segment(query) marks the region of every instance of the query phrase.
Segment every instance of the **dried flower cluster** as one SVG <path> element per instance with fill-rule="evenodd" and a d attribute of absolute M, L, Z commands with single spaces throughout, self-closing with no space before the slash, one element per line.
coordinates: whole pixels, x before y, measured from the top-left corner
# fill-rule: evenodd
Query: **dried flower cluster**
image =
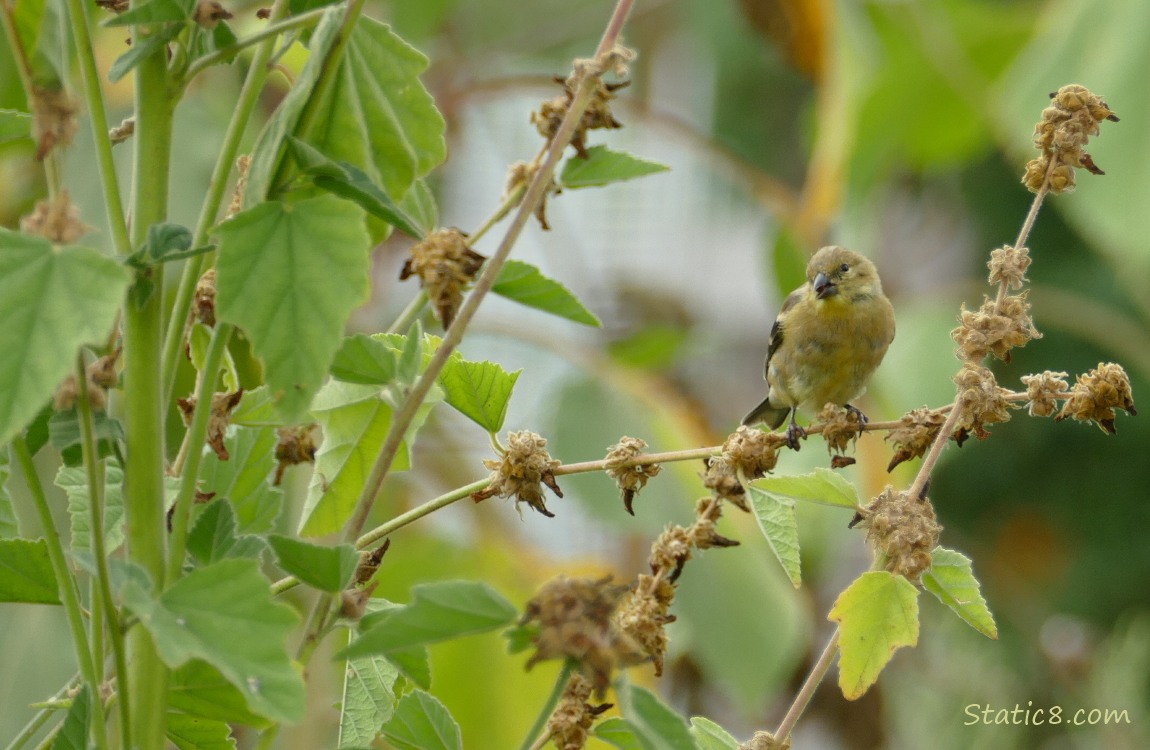
<path fill-rule="evenodd" d="M 519 190 L 524 190 L 539 170 L 539 165 L 536 161 L 530 164 L 522 161 L 517 161 L 510 166 L 502 200 L 506 201 Z M 543 193 L 535 210 L 534 214 L 544 231 L 549 231 L 550 227 L 546 217 L 547 202 L 550 197 L 558 195 L 563 191 L 553 175 Z M 522 200 L 522 193 L 519 197 L 513 205 L 518 205 Z"/>
<path fill-rule="evenodd" d="M 318 448 L 315 438 L 315 424 L 309 424 L 298 426 L 285 426 L 277 429 L 278 440 L 275 450 L 275 457 L 278 463 L 276 470 L 273 484 L 277 486 L 281 484 L 284 473 L 289 466 L 305 463 L 314 463 Z"/>
<path fill-rule="evenodd" d="M 1005 296 L 1001 305 L 986 297 L 979 311 L 970 311 L 963 307 L 960 313 L 960 326 L 952 330 L 952 337 L 959 347 L 958 354 L 964 361 L 977 363 L 990 354 L 1006 362 L 1010 362 L 1010 350 L 1025 345 L 1029 340 L 1041 338 L 1029 313 L 1030 305 L 1026 291 L 1019 294 Z"/>
<path fill-rule="evenodd" d="M 1027 386 L 1028 412 L 1030 416 L 1043 417 L 1051 416 L 1058 408 L 1058 400 L 1068 397 L 1069 383 L 1064 379 L 1068 376 L 1066 372 L 1055 372 L 1047 370 L 1039 374 L 1026 375 L 1021 378 L 1022 383 Z"/>
<path fill-rule="evenodd" d="M 991 257 L 987 264 L 989 269 L 988 284 L 993 285 L 1006 284 L 1009 289 L 1021 289 L 1026 280 L 1026 271 L 1031 263 L 1028 248 L 1024 247 L 1016 248 L 1008 244 L 1002 247 L 991 251 Z"/>
<path fill-rule="evenodd" d="M 213 0 L 198 0 L 193 16 L 193 20 L 201 27 L 210 30 L 215 28 L 221 20 L 227 20 L 233 18 L 233 14 L 224 8 L 220 3 Z"/>
<path fill-rule="evenodd" d="M 885 569 L 894 574 L 904 576 L 913 582 L 917 582 L 922 573 L 930 569 L 932 562 L 932 551 L 937 545 L 941 528 L 936 520 L 934 509 L 927 497 L 913 498 L 906 492 L 896 492 L 889 486 L 860 512 L 862 519 L 858 526 L 867 530 L 867 539 L 882 556 Z"/>
<path fill-rule="evenodd" d="M 433 232 L 411 248 L 411 257 L 405 263 L 401 271 L 400 280 L 405 280 L 414 275 L 420 278 L 421 287 L 426 291 L 444 327 L 450 326 L 463 299 L 462 290 L 475 279 L 487 258 L 468 247 L 466 236 L 459 229 L 441 229 Z"/>
<path fill-rule="evenodd" d="M 675 595 L 674 583 L 662 577 L 643 574 L 638 577 L 634 588 L 622 603 L 613 619 L 617 628 L 627 639 L 629 643 L 633 643 L 646 660 L 653 661 L 655 676 L 661 676 L 665 655 L 669 641 L 665 627 L 677 619 L 668 612 Z"/>
<path fill-rule="evenodd" d="M 649 479 L 657 475 L 661 470 L 660 466 L 653 463 L 633 465 L 631 461 L 646 449 L 647 444 L 643 439 L 623 436 L 618 443 L 610 448 L 606 458 L 606 474 L 614 480 L 621 491 L 625 510 L 633 516 L 633 501 L 636 495 L 646 484 Z"/>
<path fill-rule="evenodd" d="M 1008 410 L 1010 403 L 1006 398 L 1010 391 L 998 386 L 993 374 L 990 370 L 975 363 L 966 362 L 953 379 L 957 387 L 956 407 L 960 412 L 957 424 L 956 440 L 960 443 L 964 441 L 967 434 L 972 433 L 980 439 L 985 439 L 990 433 L 985 429 L 985 425 L 1009 421 L 1010 417 Z"/>
<path fill-rule="evenodd" d="M 54 199 L 38 201 L 32 213 L 20 219 L 20 230 L 25 233 L 43 237 L 55 244 L 65 245 L 74 243 L 93 229 L 81 220 L 79 207 L 72 203 L 67 190 L 61 190 Z"/>
<path fill-rule="evenodd" d="M 731 502 L 744 511 L 748 511 L 740 475 L 747 479 L 754 479 L 766 475 L 776 466 L 779 450 L 787 441 L 781 433 L 767 432 L 741 425 L 737 430 L 729 435 L 723 446 L 721 455 L 706 462 L 706 470 L 703 476 L 703 484 L 717 498 Z"/>
<path fill-rule="evenodd" d="M 754 734 L 752 738 L 746 742 L 740 744 L 738 750 L 789 750 L 792 746 L 792 736 L 790 735 L 781 740 L 775 738 L 771 733 L 763 731 L 759 731 Z"/>
<path fill-rule="evenodd" d="M 1101 363 L 1087 374 L 1077 376 L 1076 381 L 1056 420 L 1070 418 L 1081 421 L 1095 421 L 1104 432 L 1110 434 L 1116 433 L 1114 408 L 1120 408 L 1132 415 L 1136 414 L 1129 377 L 1120 365 L 1113 363 Z"/>
<path fill-rule="evenodd" d="M 29 95 L 29 103 L 33 117 L 33 137 L 37 144 L 35 156 L 37 161 L 42 161 L 53 149 L 70 145 L 78 128 L 79 103 L 68 92 L 62 89 L 45 88 L 33 85 Z"/>
<path fill-rule="evenodd" d="M 601 81 L 602 74 L 612 69 L 619 76 L 626 75 L 626 63 L 634 58 L 634 53 L 624 48 L 618 48 L 597 60 L 577 60 L 574 71 L 567 79 L 555 78 L 564 87 L 563 93 L 543 103 L 538 112 L 532 112 L 531 121 L 543 137 L 549 141 L 555 136 L 581 82 L 589 76 L 595 77 L 595 88 L 591 100 L 573 134 L 571 144 L 580 158 L 587 158 L 586 143 L 587 131 L 595 129 L 617 129 L 623 126 L 611 113 L 609 102 L 615 98 L 615 92 L 628 85 L 629 81 L 611 84 Z"/>
<path fill-rule="evenodd" d="M 206 437 L 208 445 L 213 449 L 220 461 L 228 461 L 230 456 L 225 444 L 226 433 L 231 413 L 239 403 L 242 398 L 244 392 L 242 388 L 232 393 L 216 393 L 212 394 L 211 407 Z M 194 395 L 187 398 L 177 398 L 177 404 L 182 418 L 186 426 L 190 426 L 193 416 L 197 400 Z"/>
<path fill-rule="evenodd" d="M 190 313 L 193 320 L 213 328 L 216 322 L 215 306 L 216 302 L 216 270 L 213 266 L 203 273 L 195 286 L 193 300 Z"/>
<path fill-rule="evenodd" d="M 642 662 L 645 658 L 637 644 L 615 626 L 614 616 L 627 590 L 626 586 L 612 584 L 610 577 L 595 579 L 560 576 L 546 583 L 527 604 L 520 626 L 538 622 L 540 631 L 531 639 L 537 650 L 527 661 L 527 669 L 541 661 L 557 658 L 569 658 L 577 663 L 577 671 L 589 680 L 600 697 L 609 685 L 614 669 Z"/>
<path fill-rule="evenodd" d="M 889 432 L 885 438 L 895 446 L 895 452 L 887 468 L 888 473 L 905 461 L 924 456 L 936 438 L 946 416 L 944 412 L 923 406 L 912 410 L 901 417 L 899 426 Z"/>
<path fill-rule="evenodd" d="M 516 503 L 525 502 L 533 509 L 547 517 L 555 516 L 546 507 L 542 488 L 544 484 L 559 497 L 564 496 L 555 480 L 554 471 L 561 463 L 557 460 L 553 460 L 545 448 L 547 441 L 535 433 L 527 431 L 509 433 L 507 450 L 500 460 L 484 460 L 484 466 L 493 471 L 488 488 L 472 493 L 471 497 L 477 502 L 494 496 L 515 498 Z"/>
<path fill-rule="evenodd" d="M 1117 122 L 1118 118 L 1101 98 L 1079 84 L 1069 84 L 1051 94 L 1052 104 L 1043 110 L 1040 122 L 1036 125 L 1034 142 L 1041 155 L 1027 163 L 1022 182 L 1033 192 L 1038 192 L 1048 179 L 1051 193 L 1072 192 L 1075 186 L 1075 169 L 1084 168 L 1094 174 L 1104 174 L 1084 149 L 1090 136 L 1099 134 L 1099 123 L 1104 120 Z"/>
<path fill-rule="evenodd" d="M 822 423 L 822 436 L 826 444 L 828 453 L 844 454 L 851 442 L 856 442 L 861 435 L 865 425 L 864 419 L 858 409 L 845 409 L 828 402 L 816 417 L 816 421 Z"/>
<path fill-rule="evenodd" d="M 589 701 L 593 687 L 592 683 L 580 674 L 574 674 L 570 677 L 556 708 L 547 724 L 548 736 L 558 750 L 580 750 L 585 746 L 590 729 L 596 717 L 612 707 L 612 704 L 591 705 Z"/>
<path fill-rule="evenodd" d="M 86 368 L 86 383 L 89 405 L 93 411 L 103 411 L 107 404 L 107 390 L 118 385 L 119 379 L 116 365 L 122 349 L 117 349 L 113 352 L 97 359 Z M 53 408 L 57 411 L 67 411 L 73 408 L 79 395 L 79 388 L 74 374 L 69 374 L 57 387 L 53 397 Z"/>

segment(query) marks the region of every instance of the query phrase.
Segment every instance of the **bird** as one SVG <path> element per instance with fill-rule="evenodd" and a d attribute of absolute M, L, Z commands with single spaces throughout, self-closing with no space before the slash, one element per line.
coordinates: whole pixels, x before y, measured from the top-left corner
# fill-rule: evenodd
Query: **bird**
<path fill-rule="evenodd" d="M 860 426 L 868 421 L 863 413 L 849 403 L 860 396 L 895 336 L 895 315 L 891 303 L 884 294 L 875 264 L 863 256 L 841 246 L 826 246 L 812 256 L 806 268 L 807 282 L 787 296 L 771 329 L 764 375 L 769 390 L 765 399 L 741 420 L 743 425 L 765 424 L 774 431 L 790 416 L 785 438 L 790 449 L 799 450 L 799 438 L 806 438 L 806 431 L 795 422 L 798 409 L 819 410 L 831 402 L 858 414 Z"/>

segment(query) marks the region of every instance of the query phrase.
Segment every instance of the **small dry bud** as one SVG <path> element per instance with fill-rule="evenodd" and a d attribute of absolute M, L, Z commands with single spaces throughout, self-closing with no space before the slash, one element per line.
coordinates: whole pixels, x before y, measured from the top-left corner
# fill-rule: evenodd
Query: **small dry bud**
<path fill-rule="evenodd" d="M 596 76 L 594 93 L 571 139 L 571 144 L 580 158 L 588 158 L 586 147 L 586 135 L 589 130 L 606 128 L 611 129 L 621 128 L 622 124 L 611 114 L 609 102 L 616 97 L 614 92 L 630 83 L 607 84 L 598 77 L 607 69 L 593 61 L 577 61 L 574 72 L 567 80 L 555 79 L 565 87 L 562 94 L 543 103 L 538 112 L 532 112 L 531 121 L 543 137 L 549 141 L 555 136 L 583 78 L 588 75 Z M 616 63 L 612 61 L 609 66 L 613 67 Z"/>
<path fill-rule="evenodd" d="M 1047 370 L 1040 374 L 1026 375 L 1021 378 L 1022 383 L 1027 386 L 1028 401 L 1027 405 L 1030 416 L 1044 417 L 1053 415 L 1057 408 L 1059 398 L 1065 398 L 1069 387 L 1066 372 L 1055 372 Z"/>
<path fill-rule="evenodd" d="M 483 460 L 485 467 L 493 471 L 488 488 L 471 494 L 476 502 L 498 495 L 503 498 L 514 497 L 516 503 L 525 502 L 533 509 L 548 517 L 555 517 L 546 507 L 542 488 L 544 484 L 559 497 L 563 496 L 555 480 L 554 471 L 561 463 L 557 460 L 552 460 L 545 447 L 547 440 L 529 431 L 508 433 L 508 449 L 500 460 Z"/>
<path fill-rule="evenodd" d="M 193 320 L 213 328 L 216 321 L 215 307 L 216 295 L 216 268 L 210 268 L 202 274 L 195 287 L 191 313 Z"/>
<path fill-rule="evenodd" d="M 745 490 L 739 480 L 734 467 L 728 459 L 721 456 L 706 460 L 706 470 L 703 475 L 703 484 L 717 498 L 731 502 L 745 512 L 749 512 L 750 508 L 746 503 Z"/>
<path fill-rule="evenodd" d="M 649 559 L 649 564 L 653 573 L 657 574 L 662 573 L 672 582 L 676 579 L 684 564 L 690 559 L 693 542 L 691 533 L 686 528 L 676 525 L 669 525 L 653 544 Z"/>
<path fill-rule="evenodd" d="M 714 547 L 727 547 L 738 546 L 740 542 L 725 537 L 717 533 L 716 524 L 722 513 L 722 504 L 718 498 L 707 497 L 699 500 L 696 505 L 696 519 L 689 530 L 692 544 L 698 549 L 702 550 Z"/>
<path fill-rule="evenodd" d="M 245 154 L 238 157 L 236 162 L 237 176 L 236 184 L 233 191 L 233 195 L 225 216 L 226 220 L 231 218 L 243 210 L 243 197 L 246 190 L 251 159 L 250 155 Z"/>
<path fill-rule="evenodd" d="M 1119 121 L 1117 117 L 1101 98 L 1080 85 L 1070 84 L 1051 94 L 1052 104 L 1043 110 L 1040 122 L 1035 126 L 1034 145 L 1043 155 L 1027 163 L 1022 182 L 1033 192 L 1038 192 L 1046 181 L 1052 194 L 1071 192 L 1075 186 L 1074 169 L 1081 168 L 1098 175 L 1104 174 L 1084 149 L 1090 137 L 1099 134 L 1099 123 L 1103 120 Z"/>
<path fill-rule="evenodd" d="M 779 433 L 763 431 L 743 425 L 729 435 L 723 447 L 722 457 L 736 470 L 740 470 L 747 479 L 759 478 L 770 472 L 777 463 L 777 452 L 785 443 L 785 438 Z"/>
<path fill-rule="evenodd" d="M 1120 365 L 1112 363 L 1100 363 L 1097 367 L 1086 374 L 1077 376 L 1076 382 L 1056 419 L 1060 421 L 1068 417 L 1081 421 L 1095 421 L 1105 433 L 1112 434 L 1116 433 L 1114 408 L 1121 408 L 1132 416 L 1136 414 L 1129 377 Z"/>
<path fill-rule="evenodd" d="M 1030 305 L 1026 298 L 1027 291 L 1020 294 L 1006 296 L 1000 309 L 990 298 L 985 298 L 982 307 L 976 312 L 962 308 L 960 314 L 960 326 L 952 331 L 952 337 L 959 347 L 958 356 L 967 362 L 978 363 L 989 353 L 1002 360 L 1010 362 L 1010 349 L 1023 346 L 1032 339 L 1041 338 L 1029 313 Z"/>
<path fill-rule="evenodd" d="M 612 704 L 591 705 L 589 701 L 593 687 L 592 683 L 582 675 L 576 673 L 571 676 L 559 701 L 547 724 L 548 737 L 558 750 L 582 750 L 587 742 L 589 731 L 596 717 L 612 707 Z"/>
<path fill-rule="evenodd" d="M 781 740 L 776 739 L 771 733 L 763 731 L 757 731 L 749 741 L 740 744 L 739 750 L 790 750 L 791 746 L 791 735 Z"/>
<path fill-rule="evenodd" d="M 198 0 L 193 17 L 193 20 L 201 27 L 207 29 L 214 29 L 221 20 L 227 20 L 233 18 L 233 14 L 224 8 L 220 3 L 213 0 Z"/>
<path fill-rule="evenodd" d="M 885 568 L 891 573 L 904 576 L 913 582 L 917 582 L 922 573 L 931 567 L 932 560 L 931 553 L 937 545 L 941 528 L 937 522 L 932 504 L 926 497 L 912 498 L 906 492 L 895 492 L 888 484 L 885 490 L 861 511 L 862 521 L 858 526 L 867 530 L 867 539 L 885 558 Z"/>
<path fill-rule="evenodd" d="M 134 135 L 135 127 L 135 121 L 134 117 L 128 117 L 121 121 L 119 125 L 111 128 L 109 131 L 109 139 L 113 146 L 123 142 L 127 140 Z"/>
<path fill-rule="evenodd" d="M 957 425 L 961 433 L 973 433 L 980 439 L 984 439 L 990 435 L 984 426 L 990 424 L 1008 421 L 1010 417 L 1008 410 L 1010 405 L 1005 396 L 1010 392 L 998 386 L 992 372 L 981 366 L 967 361 L 953 379 L 957 386 L 957 399 L 956 408 L 961 410 Z"/>
<path fill-rule="evenodd" d="M 614 619 L 619 631 L 626 636 L 627 642 L 638 645 L 639 653 L 653 662 L 656 676 L 660 676 L 669 639 L 664 628 L 676 618 L 668 612 L 674 597 L 674 586 L 664 578 L 640 575 L 634 589 L 621 605 Z M 637 659 L 632 663 L 636 663 L 642 659 Z"/>
<path fill-rule="evenodd" d="M 77 116 L 79 112 L 79 104 L 68 92 L 61 89 L 49 89 L 33 85 L 29 95 L 29 102 L 33 117 L 33 137 L 37 144 L 35 156 L 37 161 L 42 161 L 53 149 L 70 145 L 78 128 Z"/>
<path fill-rule="evenodd" d="M 102 388 L 112 388 L 118 385 L 119 379 L 116 367 L 122 348 L 118 348 L 110 354 L 98 358 L 87 367 L 87 372 L 90 384 Z"/>
<path fill-rule="evenodd" d="M 845 409 L 832 403 L 827 403 L 817 416 L 815 421 L 823 423 L 822 436 L 827 447 L 828 453 L 834 453 L 843 454 L 852 441 L 856 441 L 862 433 L 864 424 L 860 413 L 855 409 Z"/>
<path fill-rule="evenodd" d="M 614 480 L 621 491 L 625 509 L 629 514 L 634 515 L 632 504 L 637 493 L 644 488 L 649 478 L 656 476 L 662 469 L 656 464 L 627 465 L 627 463 L 643 452 L 648 446 L 643 439 L 624 436 L 616 445 L 611 447 L 606 457 L 606 474 Z"/>
<path fill-rule="evenodd" d="M 903 462 L 924 456 L 937 437 L 939 431 L 947 416 L 942 411 L 936 411 L 924 406 L 910 411 L 901 417 L 899 426 L 888 433 L 885 439 L 891 442 L 895 448 L 895 453 L 887 468 L 888 472 Z"/>
<path fill-rule="evenodd" d="M 503 197 L 505 201 L 510 198 L 515 191 L 525 189 L 534 177 L 539 168 L 539 164 L 529 164 L 525 162 L 519 161 L 512 164 L 509 170 Z M 549 197 L 560 195 L 563 190 L 553 175 L 543 193 L 535 210 L 534 214 L 544 231 L 550 231 L 550 226 L 546 217 L 546 210 Z M 522 200 L 522 194 L 515 203 L 516 207 Z"/>
<path fill-rule="evenodd" d="M 213 393 L 206 438 L 208 445 L 213 449 L 220 461 L 227 461 L 230 456 L 225 444 L 226 433 L 231 413 L 239 403 L 243 395 L 242 388 L 233 393 Z M 177 403 L 183 420 L 186 426 L 190 426 L 194 414 L 197 398 L 193 396 L 188 398 L 178 398 Z"/>
<path fill-rule="evenodd" d="M 367 584 L 374 576 L 381 564 L 383 557 L 390 547 L 390 538 L 386 538 L 383 544 L 374 550 L 361 552 L 359 561 L 354 578 L 354 584 L 361 586 Z"/>
<path fill-rule="evenodd" d="M 1028 247 L 1015 248 L 1007 244 L 1002 247 L 991 251 L 991 258 L 988 264 L 990 270 L 988 282 L 992 285 L 1004 283 L 1011 289 L 1020 289 L 1027 280 L 1025 273 L 1031 262 Z"/>
<path fill-rule="evenodd" d="M 277 487 L 281 483 L 284 473 L 289 466 L 307 463 L 314 463 L 318 447 L 316 442 L 314 429 L 315 423 L 306 425 L 290 427 L 281 427 L 277 429 L 278 441 L 275 450 L 275 457 L 278 462 L 273 484 Z"/>
<path fill-rule="evenodd" d="M 73 243 L 94 229 L 81 221 L 79 207 L 72 203 L 67 190 L 61 190 L 55 199 L 37 202 L 33 212 L 20 220 L 20 230 L 25 233 L 43 237 L 56 244 L 65 245 Z"/>
<path fill-rule="evenodd" d="M 366 606 L 378 584 L 377 580 L 363 587 L 354 586 L 341 592 L 341 600 L 340 617 L 352 620 L 360 620 L 366 612 Z"/>
<path fill-rule="evenodd" d="M 463 299 L 463 288 L 473 282 L 487 258 L 468 247 L 465 235 L 459 229 L 442 229 L 431 233 L 428 237 L 412 246 L 411 257 L 405 263 L 401 271 L 400 280 L 404 280 L 414 275 L 420 277 L 420 284 L 433 304 L 444 327 L 449 328 Z"/>

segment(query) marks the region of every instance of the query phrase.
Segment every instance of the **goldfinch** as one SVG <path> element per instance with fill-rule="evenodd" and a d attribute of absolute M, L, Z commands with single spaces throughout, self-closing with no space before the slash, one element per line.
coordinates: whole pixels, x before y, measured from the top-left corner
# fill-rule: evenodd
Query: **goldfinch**
<path fill-rule="evenodd" d="M 772 327 L 765 365 L 765 377 L 768 387 L 768 396 L 743 419 L 744 426 L 764 422 L 773 430 L 790 418 L 786 433 L 788 446 L 797 451 L 806 433 L 795 421 L 797 409 L 819 411 L 829 402 L 855 411 L 864 423 L 867 418 L 849 402 L 863 393 L 866 385 L 883 358 L 895 334 L 894 308 L 883 293 L 876 267 L 863 256 L 839 246 L 822 247 L 809 261 L 806 271 L 807 283 L 788 295 Z"/>

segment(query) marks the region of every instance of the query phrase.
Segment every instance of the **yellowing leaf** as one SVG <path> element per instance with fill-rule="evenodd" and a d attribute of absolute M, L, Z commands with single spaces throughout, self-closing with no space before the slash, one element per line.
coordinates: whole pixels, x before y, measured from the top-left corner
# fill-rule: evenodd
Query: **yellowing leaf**
<path fill-rule="evenodd" d="M 974 576 L 970 559 L 958 552 L 937 546 L 932 553 L 933 563 L 931 569 L 922 575 L 923 586 L 972 627 L 992 639 L 997 639 L 998 633 L 993 617 L 981 593 L 979 582 Z"/>
<path fill-rule="evenodd" d="M 876 680 L 897 649 L 917 644 L 919 628 L 918 611 L 918 589 L 903 577 L 883 571 L 871 571 L 863 574 L 840 594 L 827 618 L 839 623 L 839 685 L 848 701 L 863 695 Z"/>

